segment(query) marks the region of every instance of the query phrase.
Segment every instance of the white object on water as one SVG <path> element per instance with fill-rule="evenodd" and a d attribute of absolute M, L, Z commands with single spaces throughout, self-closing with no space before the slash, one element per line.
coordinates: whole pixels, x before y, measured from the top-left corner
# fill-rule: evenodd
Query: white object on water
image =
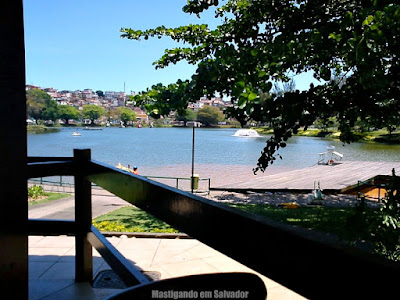
<path fill-rule="evenodd" d="M 326 149 L 327 152 L 331 152 L 335 151 L 335 146 L 331 145 L 332 146 L 327 146 Z"/>
<path fill-rule="evenodd" d="M 72 135 L 75 136 L 81 136 L 81 134 L 80 133 L 75 131 L 75 133 L 74 131 Z"/>
<path fill-rule="evenodd" d="M 232 136 L 243 137 L 260 137 L 260 136 L 255 130 L 251 129 L 240 129 L 236 131 L 236 133 Z"/>
<path fill-rule="evenodd" d="M 335 151 L 335 146 L 327 146 L 326 149 L 328 151 L 320 153 L 319 152 L 319 157 L 318 164 L 321 164 L 334 165 L 335 160 L 338 161 L 339 161 L 343 158 L 343 154 L 339 153 L 340 152 Z M 327 161 L 325 160 L 326 158 L 327 160 Z"/>

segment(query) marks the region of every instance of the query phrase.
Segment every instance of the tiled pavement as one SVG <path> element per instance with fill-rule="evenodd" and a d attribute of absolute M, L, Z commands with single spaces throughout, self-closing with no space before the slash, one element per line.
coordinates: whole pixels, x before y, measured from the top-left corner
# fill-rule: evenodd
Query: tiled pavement
<path fill-rule="evenodd" d="M 107 239 L 129 260 L 144 271 L 152 271 L 156 273 L 163 279 L 194 274 L 240 271 L 256 273 L 256 272 L 237 262 L 204 244 L 194 239 L 170 239 L 148 238 L 128 238 L 124 237 L 111 237 Z M 75 265 L 75 258 L 74 237 L 60 236 L 54 237 L 32 236 L 29 239 L 29 299 L 33 300 L 40 299 L 55 299 L 59 300 L 68 299 L 101 299 L 121 291 L 117 289 L 92 288 L 88 283 L 75 283 L 74 279 Z M 264 276 L 260 276 L 266 284 L 269 299 L 305 299 L 299 295 Z M 111 269 L 95 249 L 93 255 L 93 271 L 95 276 L 102 270 Z"/>

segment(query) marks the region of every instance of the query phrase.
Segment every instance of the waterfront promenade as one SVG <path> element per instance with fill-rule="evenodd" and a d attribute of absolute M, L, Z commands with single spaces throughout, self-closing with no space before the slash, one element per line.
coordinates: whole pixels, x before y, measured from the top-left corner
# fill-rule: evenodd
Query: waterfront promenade
<path fill-rule="evenodd" d="M 400 162 L 386 162 L 352 161 L 344 161 L 329 165 L 316 165 L 302 169 L 294 170 L 277 174 L 268 175 L 261 177 L 255 177 L 254 179 L 228 184 L 223 184 L 216 186 L 211 186 L 219 190 L 244 190 L 287 190 L 313 190 L 314 184 L 319 181 L 321 189 L 326 190 L 335 190 L 339 191 L 349 186 L 356 185 L 359 180 L 362 181 L 369 179 L 377 175 L 391 175 L 392 169 L 395 168 L 396 174 L 400 174 Z"/>

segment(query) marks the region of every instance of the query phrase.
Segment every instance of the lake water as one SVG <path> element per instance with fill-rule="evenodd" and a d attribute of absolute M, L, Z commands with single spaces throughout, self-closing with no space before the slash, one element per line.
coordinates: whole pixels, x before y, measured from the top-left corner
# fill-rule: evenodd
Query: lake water
<path fill-rule="evenodd" d="M 42 134 L 28 134 L 28 156 L 73 156 L 73 148 L 92 148 L 92 158 L 115 166 L 118 162 L 124 165 L 137 165 L 142 174 L 148 175 L 171 176 L 190 176 L 191 168 L 192 142 L 192 128 L 105 128 L 101 130 L 87 130 L 67 128 L 63 128 L 59 132 Z M 258 138 L 246 138 L 234 137 L 235 129 L 211 129 L 195 128 L 195 172 L 204 177 L 211 177 L 214 183 L 221 183 L 245 180 L 253 177 L 252 168 L 256 166 L 257 160 L 268 136 L 262 136 Z M 311 166 L 318 162 L 318 153 L 326 151 L 326 147 L 332 145 L 336 147 L 336 151 L 344 154 L 344 160 L 377 161 L 400 161 L 400 145 L 388 145 L 368 143 L 356 143 L 344 145 L 340 142 L 308 137 L 294 137 L 288 141 L 286 148 L 279 150 L 284 160 L 279 160 L 265 173 L 268 174 Z M 82 136 L 72 136 L 73 130 L 79 130 Z"/>

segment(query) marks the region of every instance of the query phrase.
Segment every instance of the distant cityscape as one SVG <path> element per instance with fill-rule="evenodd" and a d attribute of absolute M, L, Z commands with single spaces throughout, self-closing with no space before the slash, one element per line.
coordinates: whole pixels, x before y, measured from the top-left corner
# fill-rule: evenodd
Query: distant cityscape
<path fill-rule="evenodd" d="M 81 111 L 85 105 L 97 105 L 109 110 L 120 107 L 128 107 L 132 109 L 140 120 L 145 123 L 149 123 L 149 118 L 144 110 L 138 107 L 134 107 L 134 102 L 130 100 L 130 96 L 135 96 L 136 92 L 132 91 L 128 95 L 126 92 L 104 91 L 99 90 L 95 91 L 89 88 L 82 90 L 74 90 L 76 91 L 64 90 L 60 91 L 51 87 L 47 88 L 44 88 L 30 84 L 26 85 L 26 90 L 30 90 L 39 89 L 45 91 L 52 99 L 56 101 L 58 105 L 66 105 L 74 107 Z M 229 101 L 224 101 L 219 97 L 214 97 L 210 99 L 203 97 L 195 102 L 189 104 L 187 108 L 196 112 L 205 106 L 211 106 L 221 108 L 228 107 L 232 105 Z M 173 122 L 175 116 L 173 111 L 167 118 L 171 118 Z"/>

